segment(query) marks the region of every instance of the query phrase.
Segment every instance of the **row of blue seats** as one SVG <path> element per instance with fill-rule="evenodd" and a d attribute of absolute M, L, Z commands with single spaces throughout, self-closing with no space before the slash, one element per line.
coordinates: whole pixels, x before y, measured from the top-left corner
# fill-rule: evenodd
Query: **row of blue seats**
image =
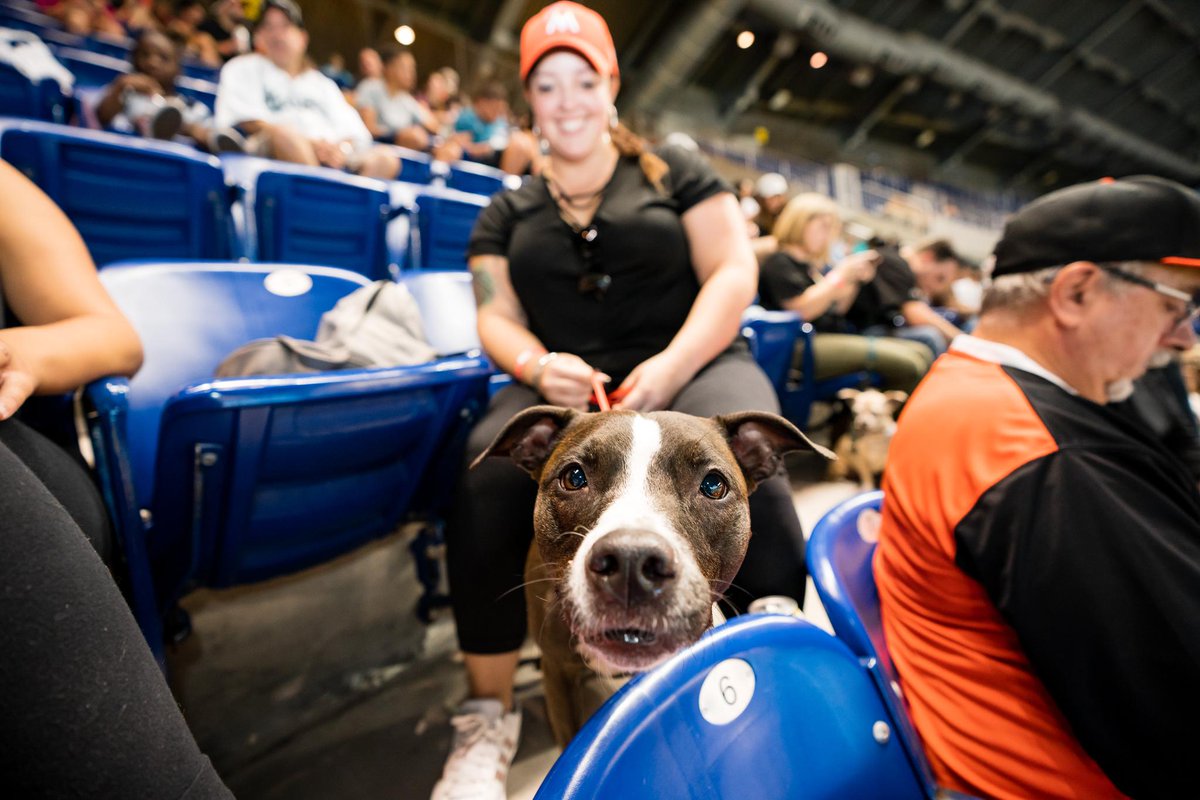
<path fill-rule="evenodd" d="M 42 122 L 0 118 L 0 156 L 35 181 L 64 211 L 79 230 L 97 265 L 125 259 L 237 259 L 276 262 L 292 261 L 348 268 L 373 279 L 393 276 L 406 269 L 463 269 L 470 231 L 487 197 L 448 186 L 408 182 L 407 163 L 401 181 L 389 182 L 357 177 L 336 170 L 300 166 L 244 156 L 223 156 L 221 160 L 175 143 L 151 141 Z M 448 183 L 462 186 L 490 176 L 453 169 Z"/>
<path fill-rule="evenodd" d="M 107 378 L 85 387 L 85 409 L 100 480 L 128 566 L 132 607 L 155 654 L 162 659 L 164 623 L 183 594 L 198 586 L 226 586 L 273 577 L 316 564 L 389 532 L 404 517 L 444 513 L 466 433 L 486 403 L 492 367 L 479 352 L 469 274 L 462 272 L 411 272 L 401 279 L 416 298 L 438 360 L 426 365 L 294 376 L 212 379 L 218 361 L 244 342 L 281 333 L 311 339 L 321 312 L 367 282 L 362 275 L 338 269 L 292 265 L 127 263 L 101 268 L 101 280 L 146 342 L 145 366 L 134 379 Z M 815 528 L 809 549 L 810 567 L 838 640 L 797 619 L 753 616 L 717 628 L 686 652 L 629 684 L 593 717 L 553 768 L 537 797 L 724 797 L 747 792 L 755 796 L 933 798 L 936 788 L 905 710 L 882 638 L 870 562 L 874 545 L 859 534 L 858 515 L 880 504 L 877 492 L 838 508 Z"/>

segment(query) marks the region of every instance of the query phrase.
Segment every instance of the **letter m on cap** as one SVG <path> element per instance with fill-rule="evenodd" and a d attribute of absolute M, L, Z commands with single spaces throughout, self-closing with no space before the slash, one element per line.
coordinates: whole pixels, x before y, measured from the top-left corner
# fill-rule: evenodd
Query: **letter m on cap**
<path fill-rule="evenodd" d="M 547 19 L 545 31 L 548 36 L 556 33 L 565 32 L 577 34 L 580 32 L 580 26 L 573 9 L 556 9 L 549 14 Z"/>

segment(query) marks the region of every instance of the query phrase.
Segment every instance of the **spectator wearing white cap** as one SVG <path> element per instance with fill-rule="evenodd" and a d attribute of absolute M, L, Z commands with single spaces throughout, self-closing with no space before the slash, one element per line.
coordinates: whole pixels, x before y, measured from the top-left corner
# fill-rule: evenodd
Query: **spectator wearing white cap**
<path fill-rule="evenodd" d="M 755 183 L 754 196 L 758 203 L 760 208 L 758 216 L 754 220 L 762 233 L 766 235 L 773 231 L 775 223 L 789 198 L 789 188 L 787 179 L 781 174 L 772 172 L 761 175 Z"/>

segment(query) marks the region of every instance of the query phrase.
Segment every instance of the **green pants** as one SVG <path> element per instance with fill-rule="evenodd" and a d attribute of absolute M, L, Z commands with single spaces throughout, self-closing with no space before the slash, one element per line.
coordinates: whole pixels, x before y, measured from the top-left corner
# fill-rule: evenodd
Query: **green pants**
<path fill-rule="evenodd" d="M 813 340 L 816 379 L 821 380 L 862 370 L 872 371 L 882 376 L 884 389 L 897 389 L 910 393 L 933 362 L 933 353 L 928 347 L 917 342 L 897 338 L 828 333 L 814 335 Z M 793 367 L 798 370 L 802 369 L 802 344 L 793 355 Z"/>

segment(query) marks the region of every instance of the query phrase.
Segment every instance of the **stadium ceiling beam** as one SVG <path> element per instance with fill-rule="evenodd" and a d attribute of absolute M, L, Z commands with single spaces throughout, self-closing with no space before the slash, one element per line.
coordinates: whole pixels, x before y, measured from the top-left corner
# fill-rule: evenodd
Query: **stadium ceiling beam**
<path fill-rule="evenodd" d="M 909 76 L 898 85 L 865 116 L 848 139 L 845 145 L 847 149 L 856 149 L 865 143 L 870 131 L 890 113 L 906 95 L 913 93 L 920 88 L 920 80 Z M 978 20 L 983 12 L 982 3 L 977 2 L 962 15 L 942 40 L 948 46 L 953 46 Z"/>
<path fill-rule="evenodd" d="M 1086 63 L 1089 58 L 1093 59 L 1092 50 L 1129 22 L 1142 6 L 1142 0 L 1129 0 L 1122 8 L 1110 17 L 1076 46 L 1066 53 L 1048 70 L 1041 77 L 1036 84 L 1037 88 L 1046 89 L 1063 76 L 1076 60 Z"/>
<path fill-rule="evenodd" d="M 641 72 L 639 85 L 634 88 L 626 103 L 628 107 L 636 111 L 654 112 L 669 94 L 685 85 L 720 36 L 726 32 L 735 18 L 745 8 L 747 0 L 705 0 L 688 16 L 667 34 L 666 40 L 657 48 L 656 54 Z"/>
<path fill-rule="evenodd" d="M 760 97 L 762 86 L 779 65 L 794 56 L 797 45 L 794 35 L 784 30 L 777 39 L 768 57 L 764 59 L 750 79 L 743 90 L 723 116 L 727 126 L 754 104 Z"/>
<path fill-rule="evenodd" d="M 1029 117 L 1054 127 L 1061 125 L 1065 133 L 1090 145 L 1111 150 L 1147 167 L 1191 184 L 1200 182 L 1200 162 L 1177 153 L 1081 109 L 1065 107 L 1053 94 L 923 35 L 911 32 L 900 34 L 843 11 L 824 0 L 751 0 L 751 6 L 787 29 L 803 31 L 826 50 L 841 57 L 868 63 L 896 75 L 919 76 L 974 96 L 1005 111 Z"/>
<path fill-rule="evenodd" d="M 525 4 L 525 0 L 504 0 L 496 14 L 488 42 L 489 46 L 503 52 L 516 53 L 518 45 L 518 26 L 522 21 Z"/>

